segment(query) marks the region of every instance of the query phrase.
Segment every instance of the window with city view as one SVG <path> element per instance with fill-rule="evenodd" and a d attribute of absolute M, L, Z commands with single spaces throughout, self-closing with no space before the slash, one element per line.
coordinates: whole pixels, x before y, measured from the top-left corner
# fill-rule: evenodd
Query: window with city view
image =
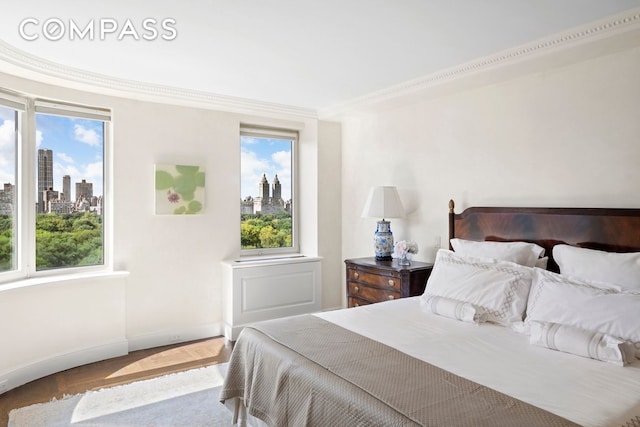
<path fill-rule="evenodd" d="M 282 252 L 296 252 L 298 247 L 296 239 L 295 208 L 295 151 L 297 136 L 295 132 L 280 130 L 243 128 L 240 135 L 241 155 L 241 248 L 244 255 L 257 255 Z"/>
<path fill-rule="evenodd" d="M 110 119 L 108 111 L 73 105 L 69 105 L 6 95 L 0 92 L 0 177 L 2 181 L 0 192 L 0 273 L 9 274 L 10 270 L 27 277 L 33 271 L 40 271 L 104 265 L 104 147 Z M 26 188 L 23 182 L 33 182 Z"/>
<path fill-rule="evenodd" d="M 37 113 L 36 118 L 37 175 L 36 242 L 36 270 L 79 266 L 98 265 L 103 264 L 103 224 L 102 220 L 103 200 L 103 153 L 105 126 L 103 121 L 56 115 Z"/>

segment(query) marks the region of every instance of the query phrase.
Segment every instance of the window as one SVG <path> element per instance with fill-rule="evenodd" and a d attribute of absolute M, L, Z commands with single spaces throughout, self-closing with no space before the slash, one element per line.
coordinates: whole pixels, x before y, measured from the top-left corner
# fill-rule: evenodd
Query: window
<path fill-rule="evenodd" d="M 243 255 L 257 255 L 298 252 L 296 205 L 296 187 L 295 182 L 297 132 L 277 129 L 257 128 L 242 126 L 240 133 L 241 159 L 241 249 Z"/>
<path fill-rule="evenodd" d="M 20 110 L 8 104 L 11 98 L 0 91 L 0 173 L 3 189 L 0 195 L 0 280 L 4 281 L 54 270 L 61 271 L 103 267 L 106 263 L 105 228 L 105 143 L 108 139 L 110 116 L 108 110 L 23 98 Z"/>

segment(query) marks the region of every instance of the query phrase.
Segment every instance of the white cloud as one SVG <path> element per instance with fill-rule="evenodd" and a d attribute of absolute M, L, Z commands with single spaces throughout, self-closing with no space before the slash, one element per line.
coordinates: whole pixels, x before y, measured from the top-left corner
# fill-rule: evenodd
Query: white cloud
<path fill-rule="evenodd" d="M 70 156 L 65 153 L 56 153 L 56 156 L 66 163 L 74 163 L 74 159 Z"/>
<path fill-rule="evenodd" d="M 247 136 L 243 136 L 242 139 L 242 144 L 245 145 L 253 145 L 261 143 L 262 139 L 260 139 L 255 137 Z"/>
<path fill-rule="evenodd" d="M 93 178 L 102 178 L 103 170 L 103 166 L 102 162 L 98 162 L 94 163 L 90 163 L 86 165 L 85 166 L 85 176 L 88 181 L 89 181 Z M 94 181 L 94 185 L 96 184 Z"/>
<path fill-rule="evenodd" d="M 279 151 L 272 154 L 272 159 L 276 164 L 279 168 L 291 170 L 291 151 Z"/>
<path fill-rule="evenodd" d="M 4 150 L 6 147 L 10 147 L 13 149 L 15 146 L 15 122 L 10 120 L 5 120 L 0 126 L 0 150 Z"/>
<path fill-rule="evenodd" d="M 9 182 L 15 184 L 15 126 L 15 122 L 11 120 L 5 120 L 0 126 L 0 179 L 1 183 Z"/>
<path fill-rule="evenodd" d="M 41 130 L 36 130 L 36 147 L 40 147 L 42 143 L 43 139 L 43 135 Z"/>
<path fill-rule="evenodd" d="M 61 177 L 65 175 L 70 175 L 72 183 L 76 182 L 81 174 L 79 170 L 75 166 L 69 165 L 64 166 L 56 162 L 54 165 L 54 176 L 59 176 Z M 58 186 L 62 186 L 62 182 L 58 183 L 54 181 L 54 189 Z"/>
<path fill-rule="evenodd" d="M 241 154 L 241 161 L 242 167 L 241 172 L 242 198 L 251 195 L 256 196 L 258 192 L 258 185 L 263 173 L 268 173 L 270 168 L 269 162 L 263 159 L 258 158 L 255 152 L 242 149 Z"/>
<path fill-rule="evenodd" d="M 79 124 L 74 124 L 74 133 L 76 140 L 87 144 L 91 146 L 100 146 L 100 137 L 96 131 L 92 129 L 88 129 Z"/>

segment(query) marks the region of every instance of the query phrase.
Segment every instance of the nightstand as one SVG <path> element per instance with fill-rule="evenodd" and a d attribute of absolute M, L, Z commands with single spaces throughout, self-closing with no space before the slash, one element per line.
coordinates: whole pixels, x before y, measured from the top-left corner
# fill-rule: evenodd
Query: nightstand
<path fill-rule="evenodd" d="M 345 260 L 346 270 L 347 301 L 348 307 L 352 307 L 412 296 L 421 295 L 424 291 L 427 281 L 434 264 L 414 261 L 408 266 L 399 266 L 396 259 L 389 261 L 380 261 L 372 257 L 349 259 Z"/>

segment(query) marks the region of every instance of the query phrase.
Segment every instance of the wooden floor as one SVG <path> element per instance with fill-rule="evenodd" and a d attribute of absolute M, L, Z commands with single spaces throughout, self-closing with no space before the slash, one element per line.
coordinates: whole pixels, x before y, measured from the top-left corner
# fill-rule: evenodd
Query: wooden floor
<path fill-rule="evenodd" d="M 0 426 L 6 426 L 8 422 L 8 414 L 12 409 L 49 401 L 54 397 L 58 399 L 68 395 L 119 385 L 181 371 L 227 362 L 233 346 L 222 337 L 214 338 L 144 350 L 136 351 L 124 356 L 82 366 L 51 375 L 34 381 L 0 395 Z"/>

